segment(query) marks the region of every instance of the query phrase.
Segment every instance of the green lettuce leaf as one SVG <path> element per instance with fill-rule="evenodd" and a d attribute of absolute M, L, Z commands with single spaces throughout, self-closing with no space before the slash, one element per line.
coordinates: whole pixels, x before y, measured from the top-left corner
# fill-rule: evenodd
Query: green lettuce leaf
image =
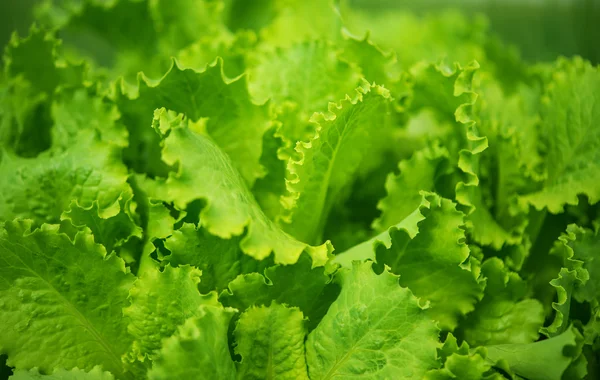
<path fill-rule="evenodd" d="M 215 1 L 205 0 L 154 0 L 149 2 L 147 6 L 158 37 L 158 48 L 165 55 L 170 55 L 200 40 L 206 40 L 214 38 L 231 38 L 231 32 L 226 28 L 224 10 L 226 2 L 219 0 Z"/>
<path fill-rule="evenodd" d="M 235 313 L 235 309 L 227 308 L 221 306 L 201 305 L 197 313 L 198 316 L 187 319 L 174 335 L 164 340 L 161 349 L 148 374 L 148 380 L 168 379 L 197 378 L 203 377 L 226 380 L 236 379 L 236 368 L 230 355 L 227 340 L 227 333 L 230 320 Z"/>
<path fill-rule="evenodd" d="M 418 151 L 408 160 L 403 160 L 398 164 L 399 174 L 390 173 L 386 180 L 385 186 L 387 194 L 385 198 L 381 199 L 377 205 L 378 209 L 381 210 L 381 216 L 373 222 L 374 229 L 380 231 L 400 222 L 410 215 L 421 203 L 422 198 L 421 191 L 435 191 L 436 181 L 448 171 L 448 151 L 436 144 Z"/>
<path fill-rule="evenodd" d="M 283 207 L 280 199 L 286 192 L 286 185 L 285 180 L 286 166 L 289 156 L 285 151 L 290 149 L 288 145 L 281 136 L 281 122 L 275 121 L 273 127 L 266 132 L 263 136 L 263 151 L 260 159 L 260 163 L 266 172 L 265 176 L 257 179 L 252 188 L 252 191 L 257 201 L 265 213 L 271 220 L 275 220 L 282 213 Z"/>
<path fill-rule="evenodd" d="M 316 265 L 324 265 L 330 248 L 325 244 L 319 247 L 311 247 L 289 236 L 275 225 L 261 210 L 238 171 L 234 167 L 230 159 L 211 138 L 193 129 L 195 125 L 188 126 L 187 117 L 170 115 L 164 110 L 158 110 L 154 117 L 161 122 L 157 127 L 163 134 L 163 160 L 170 165 L 177 165 L 177 172 L 170 172 L 168 179 L 158 178 L 154 181 L 157 188 L 157 199 L 173 203 L 180 210 L 185 210 L 188 204 L 195 200 L 202 199 L 208 203 L 200 212 L 200 225 L 213 235 L 225 239 L 242 234 L 247 227 L 248 232 L 241 241 L 240 245 L 243 252 L 259 261 L 274 253 L 274 262 L 289 264 L 296 262 L 303 251 L 307 250 L 311 255 Z"/>
<path fill-rule="evenodd" d="M 65 149 L 72 145 L 77 145 L 82 138 L 81 134 L 89 130 L 95 131 L 103 142 L 123 147 L 127 146 L 128 138 L 127 130 L 119 121 L 121 115 L 115 105 L 95 95 L 88 89 L 78 89 L 70 91 L 64 90 L 54 98 L 51 108 L 53 123 L 51 131 L 52 147 Z"/>
<path fill-rule="evenodd" d="M 561 213 L 566 205 L 576 205 L 578 201 L 577 195 L 585 194 L 592 205 L 600 200 L 600 132 L 595 123 L 600 117 L 600 109 L 595 102 L 595 94 L 600 90 L 600 71 L 581 59 L 560 60 L 552 74 L 552 79 L 542 100 L 541 121 L 544 127 L 542 137 L 547 176 L 542 189 L 523 197 L 524 201 L 539 209 L 546 207 L 551 213 Z"/>
<path fill-rule="evenodd" d="M 282 199 L 288 211 L 282 218 L 284 229 L 301 241 L 312 243 L 318 242 L 321 238 L 322 230 L 328 214 L 334 202 L 339 202 L 340 192 L 352 182 L 355 173 L 362 163 L 371 159 L 365 153 L 378 147 L 370 145 L 377 134 L 385 130 L 390 94 L 386 89 L 376 85 L 372 86 L 365 82 L 362 87 L 358 87 L 353 97 L 348 96 L 338 104 L 331 103 L 328 113 L 315 114 L 312 120 L 318 124 L 317 133 L 311 141 L 297 143 L 296 150 L 300 155 L 299 160 L 290 160 L 288 166 L 289 178 L 287 182 L 289 194 Z"/>
<path fill-rule="evenodd" d="M 285 49 L 278 49 L 274 52 L 258 55 L 257 62 L 250 71 L 249 89 L 254 98 L 261 102 L 271 99 L 273 106 L 280 106 L 285 102 L 294 102 L 297 107 L 294 123 L 283 123 L 280 134 L 293 144 L 297 141 L 308 140 L 314 133 L 310 133 L 309 119 L 313 112 L 326 111 L 328 103 L 337 101 L 353 90 L 359 83 L 359 71 L 346 62 L 339 59 L 334 49 L 334 44 L 322 41 L 310 41 L 292 45 Z"/>
<path fill-rule="evenodd" d="M 239 77 L 231 80 L 225 77 L 223 71 L 223 61 L 220 58 L 200 72 L 190 69 L 181 69 L 174 60 L 172 66 L 159 82 L 153 82 L 140 74 L 137 94 L 127 96 L 123 94 L 124 88 L 116 92 L 117 101 L 124 115 L 126 125 L 135 139 L 140 132 L 142 136 L 153 133 L 148 127 L 152 124 L 151 114 L 154 110 L 162 107 L 183 114 L 194 122 L 199 122 L 211 137 L 230 158 L 247 183 L 251 186 L 255 180 L 265 174 L 259 162 L 262 151 L 263 134 L 272 125 L 267 105 L 258 105 L 252 102 L 247 89 L 246 76 Z M 157 137 L 147 138 L 147 145 L 155 144 L 155 151 L 158 144 Z M 136 154 L 135 149 L 129 154 Z"/>
<path fill-rule="evenodd" d="M 469 345 L 463 341 L 459 347 L 456 337 L 450 333 L 447 337 L 442 347 L 438 351 L 439 355 L 443 361 L 443 367 L 429 371 L 424 378 L 427 380 L 449 380 L 453 379 L 476 380 L 502 380 L 506 378 L 491 368 L 492 366 L 487 359 L 487 353 L 483 348 L 470 349 Z"/>
<path fill-rule="evenodd" d="M 427 311 L 429 316 L 438 322 L 441 329 L 453 330 L 458 323 L 458 319 L 473 310 L 475 303 L 483 296 L 482 285 L 479 279 L 479 262 L 470 255 L 470 251 L 465 242 L 465 236 L 463 228 L 464 214 L 456 210 L 456 205 L 450 201 L 433 194 L 425 194 L 419 212 L 425 218 L 418 223 L 418 233 L 412 238 L 406 230 L 390 230 L 391 246 L 380 245 L 375 248 L 378 266 L 387 265 L 391 272 L 400 275 L 400 284 L 408 288 L 418 297 L 431 302 L 431 309 Z"/>
<path fill-rule="evenodd" d="M 121 194 L 118 200 L 119 204 L 119 211 L 116 215 L 105 218 L 101 218 L 98 202 L 94 201 L 90 207 L 81 207 L 75 200 L 71 203 L 69 209 L 61 214 L 61 220 L 67 220 L 74 226 L 81 229 L 90 228 L 94 237 L 95 242 L 101 244 L 105 247 L 107 252 L 111 252 L 120 247 L 133 237 L 140 239 L 142 238 L 142 229 L 136 223 L 134 219 L 134 213 L 132 201 L 133 195 L 130 190 Z"/>
<path fill-rule="evenodd" d="M 254 307 L 249 309 L 241 315 L 236 325 L 234 335 L 236 340 L 235 351 L 242 358 L 237 367 L 238 371 L 238 379 L 271 379 L 308 380 L 305 356 L 304 341 L 307 333 L 303 313 L 296 308 L 290 308 L 274 303 L 268 307 Z"/>
<path fill-rule="evenodd" d="M 265 268 L 273 264 L 272 257 L 259 261 L 243 253 L 239 243 L 244 239 L 244 235 L 235 236 L 225 239 L 212 235 L 203 228 L 197 228 L 187 223 L 180 228 L 172 232 L 172 235 L 165 240 L 165 246 L 171 253 L 164 259 L 171 264 L 177 266 L 189 264 L 202 270 L 202 281 L 199 286 L 200 290 L 204 293 L 214 290 L 221 291 L 225 289 L 231 281 L 241 274 L 256 272 L 262 273 Z"/>
<path fill-rule="evenodd" d="M 27 369 L 37 367 L 45 372 L 50 372 L 57 368 L 90 370 L 99 364 L 120 378 L 129 378 L 131 374 L 121 359 L 132 343 L 127 333 L 127 320 L 122 317 L 122 308 L 127 304 L 127 293 L 135 277 L 128 273 L 122 260 L 114 255 L 107 256 L 103 247 L 94 243 L 91 234 L 79 231 L 73 242 L 54 225 L 43 225 L 41 229 L 31 231 L 31 221 L 6 222 L 0 233 L 0 301 L 0 318 L 3 322 L 0 328 L 0 352 L 9 354 L 8 364 L 18 369 Z"/>
<path fill-rule="evenodd" d="M 178 327 L 182 325 L 187 319 L 198 315 L 199 307 L 203 305 L 217 305 L 216 294 L 202 296 L 198 290 L 198 285 L 202 272 L 190 266 L 183 266 L 176 268 L 167 265 L 161 270 L 156 263 L 153 267 L 146 264 L 142 273 L 140 273 L 129 293 L 131 303 L 128 307 L 123 309 L 123 314 L 131 319 L 127 329 L 134 339 L 131 354 L 132 358 L 143 361 L 147 358 L 155 359 L 161 347 L 162 340 L 173 335 Z"/>
<path fill-rule="evenodd" d="M 374 274 L 370 262 L 362 263 L 354 262 L 352 270 L 344 269 L 337 274 L 342 290 L 338 298 L 332 305 L 320 324 L 309 335 L 306 344 L 306 352 L 310 379 L 331 379 L 337 377 L 351 378 L 358 377 L 367 379 L 421 377 L 429 370 L 437 367 L 436 354 L 438 329 L 428 316 L 416 297 L 407 289 L 399 286 L 398 277 L 386 271 L 379 275 Z"/>
<path fill-rule="evenodd" d="M 361 38 L 354 36 L 345 28 L 343 31 L 343 41 L 342 48 L 339 54 L 340 59 L 356 65 L 360 68 L 363 77 L 368 81 L 383 85 L 387 87 L 396 89 L 392 84 L 399 80 L 400 73 L 394 67 L 397 61 L 396 52 L 392 52 L 383 51 L 377 44 L 372 41 L 368 32 Z"/>
<path fill-rule="evenodd" d="M 5 151 L 0 158 L 0 182 L 4 192 L 0 200 L 0 220 L 10 220 L 16 217 L 31 218 L 38 225 L 45 223 L 57 223 L 63 211 L 67 211 L 72 201 L 76 201 L 79 206 L 87 208 L 97 205 L 100 217 L 114 216 L 120 210 L 119 199 L 123 193 L 130 191 L 127 181 L 128 171 L 121 161 L 120 151 L 117 147 L 103 143 L 90 133 L 79 138 L 79 143 L 60 153 L 46 152 L 35 158 L 25 158 L 17 157 Z"/>
<path fill-rule="evenodd" d="M 318 266 L 316 267 L 308 254 L 303 254 L 294 265 L 279 265 L 267 268 L 263 273 L 252 273 L 241 275 L 230 282 L 227 289 L 220 294 L 219 300 L 225 305 L 243 311 L 253 306 L 269 306 L 273 302 L 298 307 L 303 314 L 308 320 L 309 329 L 314 328 L 326 313 L 330 305 L 336 299 L 339 289 L 336 284 L 332 283 L 331 273 L 334 268 Z"/>
<path fill-rule="evenodd" d="M 61 42 L 55 38 L 53 33 L 49 33 L 33 26 L 26 38 L 20 38 L 15 34 L 5 49 L 4 60 L 5 77 L 0 80 L 0 103 L 3 107 L 0 111 L 0 142 L 4 148 L 20 156 L 33 157 L 50 148 L 53 143 L 58 145 L 66 143 L 55 139 L 51 133 L 52 122 L 51 105 L 56 92 L 61 89 L 82 87 L 88 76 L 86 63 L 74 64 L 61 60 L 56 52 Z M 84 129 L 91 120 L 84 118 L 83 123 L 74 120 L 72 124 Z M 92 107 L 88 102 L 82 102 L 83 107 Z M 110 120 L 110 114 L 105 117 Z"/>
<path fill-rule="evenodd" d="M 583 339 L 577 328 L 571 327 L 562 334 L 551 339 L 528 344 L 507 344 L 487 346 L 488 359 L 492 362 L 505 361 L 515 373 L 525 378 L 533 380 L 559 380 L 568 378 L 579 379 L 586 375 L 585 358 L 582 354 L 582 347 Z"/>
<path fill-rule="evenodd" d="M 575 301 L 582 303 L 589 303 L 590 309 L 584 314 L 578 317 L 583 320 L 589 319 L 586 339 L 593 341 L 598 334 L 594 327 L 600 305 L 600 299 L 598 291 L 600 283 L 597 277 L 600 272 L 600 268 L 596 259 L 596 253 L 600 247 L 600 239 L 598 233 L 598 226 L 593 230 L 585 229 L 572 224 L 567 227 L 566 232 L 559 237 L 552 248 L 550 254 L 559 258 L 563 265 L 556 278 L 549 282 L 556 292 L 556 301 L 551 304 L 555 312 L 554 319 L 550 325 L 542 329 L 542 333 L 552 337 L 563 333 L 568 327 L 571 321 L 571 311 L 576 312 Z"/>
<path fill-rule="evenodd" d="M 495 258 L 490 258 L 481 265 L 481 275 L 486 278 L 485 293 L 483 299 L 461 324 L 461 330 L 465 340 L 472 345 L 519 344 L 532 343 L 538 339 L 538 332 L 544 322 L 544 310 L 539 301 L 527 297 L 527 284 L 518 274 L 507 269 L 502 260 Z"/>

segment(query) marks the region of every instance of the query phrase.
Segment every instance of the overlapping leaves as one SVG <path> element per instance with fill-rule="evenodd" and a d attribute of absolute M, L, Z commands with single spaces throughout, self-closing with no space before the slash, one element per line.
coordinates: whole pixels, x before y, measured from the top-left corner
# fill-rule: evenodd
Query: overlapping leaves
<path fill-rule="evenodd" d="M 501 60 L 484 23 L 453 12 L 421 18 L 401 11 L 375 15 L 352 9 L 346 1 L 138 0 L 44 2 L 37 11 L 41 25 L 55 27 L 61 39 L 35 26 L 25 38 L 14 37 L 6 49 L 0 85 L 0 351 L 18 379 L 160 379 L 193 378 L 246 379 L 415 378 L 438 379 L 581 379 L 595 376 L 600 335 L 598 205 L 600 195 L 598 69 L 580 59 L 561 59 L 553 64 L 529 66 L 510 53 Z M 349 249 L 335 253 L 329 239 Z"/>

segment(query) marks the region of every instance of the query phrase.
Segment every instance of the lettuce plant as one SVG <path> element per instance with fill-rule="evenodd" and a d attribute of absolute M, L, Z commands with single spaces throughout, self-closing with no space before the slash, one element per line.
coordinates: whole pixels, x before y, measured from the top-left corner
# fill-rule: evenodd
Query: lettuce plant
<path fill-rule="evenodd" d="M 548 380 L 598 378 L 600 319 L 600 70 L 582 58 L 559 58 L 554 62 L 528 64 L 490 33 L 484 20 L 449 12 L 420 16 L 400 11 L 370 13 L 351 8 L 345 1 L 221 0 L 69 0 L 43 2 L 36 11 L 38 20 L 25 37 L 15 35 L 5 49 L 0 85 L 0 352 L 13 379 L 515 379 Z"/>

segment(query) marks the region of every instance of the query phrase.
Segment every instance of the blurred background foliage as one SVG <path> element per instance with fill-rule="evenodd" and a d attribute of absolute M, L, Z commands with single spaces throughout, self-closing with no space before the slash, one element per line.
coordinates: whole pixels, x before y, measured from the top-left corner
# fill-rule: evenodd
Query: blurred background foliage
<path fill-rule="evenodd" d="M 507 42 L 518 46 L 524 59 L 532 61 L 550 61 L 561 55 L 567 56 L 580 55 L 596 64 L 600 63 L 600 0 L 421 0 L 417 1 L 407 0 L 348 0 L 352 6 L 377 13 L 382 13 L 393 8 L 410 10 L 418 14 L 429 14 L 449 9 L 457 8 L 470 15 L 484 14 L 489 21 L 491 30 Z"/>
<path fill-rule="evenodd" d="M 524 59 L 531 61 L 550 61 L 560 55 L 569 56 L 579 55 L 596 64 L 600 63 L 600 0 L 418 0 L 347 0 L 348 6 L 374 13 L 384 13 L 392 9 L 408 10 L 421 15 L 428 15 L 451 9 L 458 9 L 472 16 L 483 14 L 489 21 L 491 31 L 498 35 L 507 42 L 516 45 L 520 50 Z M 34 18 L 34 8 L 41 0 L 0 0 L 0 46 L 4 47 L 13 31 L 18 31 L 20 35 L 25 35 Z"/>

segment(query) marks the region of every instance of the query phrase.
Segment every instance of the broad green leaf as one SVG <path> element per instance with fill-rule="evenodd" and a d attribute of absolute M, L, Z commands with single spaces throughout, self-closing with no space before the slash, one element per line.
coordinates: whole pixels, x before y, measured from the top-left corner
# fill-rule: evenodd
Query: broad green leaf
<path fill-rule="evenodd" d="M 202 305 L 197 312 L 198 316 L 187 319 L 174 335 L 163 341 L 162 347 L 153 363 L 152 369 L 148 373 L 149 380 L 170 379 L 198 379 L 202 378 L 231 380 L 236 379 L 236 368 L 229 352 L 227 333 L 230 320 L 235 313 L 235 309 L 214 306 Z"/>
<path fill-rule="evenodd" d="M 119 211 L 116 215 L 106 218 L 102 218 L 99 211 L 98 202 L 94 201 L 90 207 L 81 207 L 75 200 L 71 203 L 69 209 L 61 214 L 61 220 L 69 220 L 72 225 L 81 229 L 89 227 L 93 235 L 95 242 L 101 244 L 105 247 L 107 252 L 111 252 L 133 237 L 142 238 L 142 229 L 135 222 L 133 218 L 133 210 L 132 199 L 133 195 L 130 190 L 121 194 L 118 200 L 119 204 Z"/>
<path fill-rule="evenodd" d="M 292 122 L 283 123 L 279 133 L 291 143 L 308 140 L 306 131 L 309 125 L 309 119 L 314 112 L 321 111 L 326 111 L 329 103 L 337 101 L 353 91 L 359 83 L 359 71 L 346 62 L 339 59 L 332 43 L 321 41 L 309 41 L 296 44 L 284 49 L 278 49 L 274 52 L 258 55 L 258 61 L 250 71 L 249 90 L 256 99 L 261 102 L 271 99 L 273 106 L 281 106 L 285 101 L 295 103 L 297 107 L 295 118 Z"/>
<path fill-rule="evenodd" d="M 241 235 L 247 227 L 248 231 L 240 243 L 243 252 L 258 260 L 266 259 L 273 251 L 275 263 L 290 264 L 296 262 L 303 251 L 307 250 L 311 255 L 316 265 L 323 265 L 327 259 L 329 249 L 327 244 L 317 247 L 311 247 L 289 236 L 267 218 L 258 205 L 238 171 L 234 167 L 230 159 L 211 138 L 192 129 L 194 125 L 188 127 L 188 121 L 180 116 L 169 115 L 165 110 L 159 110 L 154 117 L 161 122 L 158 127 L 163 133 L 169 132 L 163 141 L 163 160 L 170 165 L 177 165 L 177 172 L 171 172 L 166 180 L 159 178 L 155 181 L 160 193 L 158 199 L 173 203 L 179 210 L 185 210 L 188 204 L 195 200 L 202 199 L 206 201 L 206 206 L 200 211 L 200 224 L 209 234 L 225 239 Z"/>
<path fill-rule="evenodd" d="M 137 94 L 130 97 L 117 93 L 117 101 L 124 116 L 124 121 L 134 141 L 154 132 L 149 127 L 152 123 L 152 112 L 158 108 L 165 108 L 183 114 L 194 122 L 198 122 L 202 118 L 207 118 L 203 126 L 211 137 L 230 158 L 247 183 L 251 186 L 257 178 L 264 175 L 264 171 L 259 162 L 262 151 L 263 135 L 272 124 L 267 105 L 257 105 L 251 101 L 247 88 L 246 75 L 230 80 L 223 75 L 223 62 L 220 58 L 201 72 L 190 69 L 181 69 L 176 61 L 162 79 L 158 82 L 153 82 L 141 75 L 139 79 L 139 89 Z M 158 142 L 155 136 L 148 138 L 143 145 L 157 146 Z M 132 150 L 129 154 L 136 154 L 138 150 Z"/>
<path fill-rule="evenodd" d="M 267 268 L 263 273 L 252 273 L 241 275 L 230 282 L 227 289 L 221 293 L 219 299 L 224 305 L 233 307 L 241 311 L 245 310 L 253 306 L 269 306 L 273 302 L 298 307 L 308 320 L 309 329 L 314 328 L 325 314 L 329 306 L 335 299 L 339 291 L 337 285 L 332 283 L 331 276 L 332 268 L 320 266 L 316 267 L 308 255 L 303 254 L 295 265 L 279 265 Z"/>
<path fill-rule="evenodd" d="M 82 131 L 91 130 L 99 134 L 102 141 L 122 147 L 126 147 L 128 139 L 127 131 L 123 125 L 117 121 L 121 117 L 115 105 L 107 102 L 101 98 L 92 94 L 86 89 L 79 89 L 71 91 L 63 91 L 56 96 L 52 104 L 51 111 L 53 122 L 51 133 L 53 148 L 65 148 L 79 143 Z"/>
<path fill-rule="evenodd" d="M 507 269 L 502 261 L 497 258 L 490 258 L 483 263 L 481 269 L 482 276 L 487 279 L 484 297 L 476 306 L 475 310 L 467 316 L 465 320 L 461 322 L 461 329 L 465 340 L 472 345 L 520 344 L 532 343 L 538 339 L 538 332 L 544 321 L 544 313 L 543 308 L 539 301 L 527 297 L 527 284 L 518 274 Z"/>
<path fill-rule="evenodd" d="M 420 378 L 429 370 L 437 367 L 436 354 L 438 329 L 429 318 L 416 297 L 407 289 L 399 286 L 398 277 L 386 271 L 379 275 L 374 273 L 369 262 L 360 264 L 355 262 L 352 269 L 343 269 L 337 274 L 342 290 L 337 300 L 332 304 L 323 320 L 309 335 L 306 346 L 309 375 L 311 379 L 322 380 L 337 378 L 349 379 Z"/>
<path fill-rule="evenodd" d="M 95 367 L 88 372 L 75 368 L 71 370 L 58 369 L 53 371 L 52 374 L 40 374 L 39 370 L 36 368 L 29 370 L 17 370 L 14 375 L 9 378 L 11 380 L 66 380 L 114 380 L 114 377 L 111 373 L 102 371 L 101 367 Z"/>
<path fill-rule="evenodd" d="M 418 233 L 412 238 L 405 229 L 390 231 L 391 246 L 380 245 L 375 248 L 378 266 L 388 265 L 391 272 L 400 275 L 400 284 L 408 288 L 418 297 L 431 302 L 431 307 L 427 314 L 438 322 L 442 329 L 453 330 L 461 317 L 472 311 L 476 303 L 483 296 L 482 285 L 479 279 L 479 263 L 470 255 L 470 251 L 465 242 L 465 234 L 463 228 L 464 214 L 456 210 L 456 205 L 450 201 L 433 194 L 424 194 L 424 200 L 418 212 L 425 218 L 418 223 Z"/>
<path fill-rule="evenodd" d="M 578 201 L 577 196 L 584 193 L 592 204 L 600 200 L 600 129 L 596 124 L 600 117 L 600 108 L 594 99 L 600 88 L 600 73 L 597 68 L 579 58 L 571 60 L 560 60 L 552 75 L 552 79 L 542 100 L 541 121 L 543 148 L 545 155 L 547 177 L 541 190 L 523 197 L 523 200 L 539 209 L 546 207 L 551 213 L 561 213 L 566 205 L 576 205 Z"/>
<path fill-rule="evenodd" d="M 100 365 L 120 378 L 129 378 L 130 374 L 120 358 L 129 348 L 131 340 L 126 331 L 128 321 L 122 317 L 122 308 L 127 304 L 127 292 L 133 281 L 133 276 L 126 271 L 123 260 L 113 255 L 107 256 L 103 247 L 94 243 L 91 234 L 84 232 L 77 233 L 73 242 L 54 225 L 43 225 L 41 229 L 31 231 L 31 221 L 6 222 L 0 233 L 0 318 L 3 322 L 0 328 L 0 352 L 8 354 L 8 364 L 18 369 L 27 369 L 36 367 L 47 373 L 56 368 L 91 370 L 95 366 Z"/>
<path fill-rule="evenodd" d="M 273 264 L 272 257 L 259 261 L 243 253 L 240 244 L 245 235 L 235 236 L 225 239 L 210 234 L 205 228 L 197 228 L 193 225 L 186 223 L 180 229 L 173 231 L 171 236 L 165 240 L 165 247 L 172 253 L 164 259 L 172 265 L 177 266 L 188 264 L 202 270 L 202 280 L 199 287 L 203 294 L 213 290 L 221 291 L 225 289 L 231 281 L 241 274 L 256 272 L 262 272 L 268 266 Z"/>
<path fill-rule="evenodd" d="M 505 361 L 516 374 L 525 378 L 533 380 L 559 380 L 569 378 L 577 379 L 585 377 L 585 365 L 583 365 L 583 374 L 578 361 L 585 360 L 581 353 L 583 342 L 583 338 L 576 328 L 571 327 L 562 334 L 553 338 L 529 344 L 507 344 L 487 346 L 488 359 L 493 363 L 501 360 Z M 579 368 L 568 368 L 574 364 Z"/>
<path fill-rule="evenodd" d="M 358 87 L 353 97 L 348 96 L 339 103 L 330 103 L 329 112 L 315 114 L 311 119 L 318 124 L 316 136 L 308 142 L 299 142 L 295 147 L 300 156 L 299 160 L 291 160 L 288 164 L 289 177 L 287 184 L 289 194 L 282 199 L 288 211 L 282 221 L 285 230 L 300 240 L 309 243 L 314 243 L 320 241 L 324 224 L 333 204 L 340 201 L 338 197 L 344 188 L 352 183 L 355 174 L 359 167 L 377 155 L 377 146 L 372 145 L 378 134 L 385 132 L 390 96 L 389 92 L 384 88 L 376 85 L 372 86 L 365 82 L 362 86 Z"/>
<path fill-rule="evenodd" d="M 134 339 L 131 356 L 137 360 L 155 359 L 161 347 L 162 340 L 173 335 L 178 327 L 184 323 L 187 319 L 198 315 L 199 307 L 203 305 L 217 305 L 215 294 L 203 296 L 198 292 L 198 285 L 202 271 L 189 266 L 183 266 L 176 268 L 167 265 L 161 270 L 156 263 L 152 266 L 145 266 L 143 272 L 139 274 L 133 286 L 129 291 L 130 305 L 123 309 L 123 314 L 131 319 L 127 329 Z"/>
<path fill-rule="evenodd" d="M 96 202 L 101 217 L 110 217 L 119 211 L 119 197 L 130 189 L 126 181 L 128 177 L 127 171 L 120 159 L 120 152 L 117 147 L 100 142 L 91 133 L 80 136 L 79 143 L 60 153 L 47 152 L 31 159 L 16 157 L 4 151 L 0 158 L 0 183 L 3 190 L 0 199 L 0 220 L 10 220 L 16 217 L 33 219 L 36 225 L 43 223 L 57 223 L 63 211 L 67 210 L 72 201 L 76 201 L 81 207 L 88 208 Z"/>
<path fill-rule="evenodd" d="M 299 380 L 303 379 L 308 380 L 305 356 L 304 341 L 307 333 L 303 313 L 296 308 L 290 308 L 274 303 L 269 306 L 253 307 L 244 312 L 238 321 L 234 332 L 235 340 L 235 353 L 241 356 L 241 361 L 238 365 L 238 379 L 266 379 L 273 380 L 280 379 Z"/>
<path fill-rule="evenodd" d="M 399 174 L 389 173 L 385 184 L 387 195 L 376 205 L 383 214 L 373 223 L 375 230 L 383 230 L 402 221 L 418 208 L 422 199 L 421 191 L 434 191 L 437 179 L 448 170 L 448 151 L 438 145 L 433 145 L 417 152 L 408 160 L 403 160 L 398 164 Z"/>

